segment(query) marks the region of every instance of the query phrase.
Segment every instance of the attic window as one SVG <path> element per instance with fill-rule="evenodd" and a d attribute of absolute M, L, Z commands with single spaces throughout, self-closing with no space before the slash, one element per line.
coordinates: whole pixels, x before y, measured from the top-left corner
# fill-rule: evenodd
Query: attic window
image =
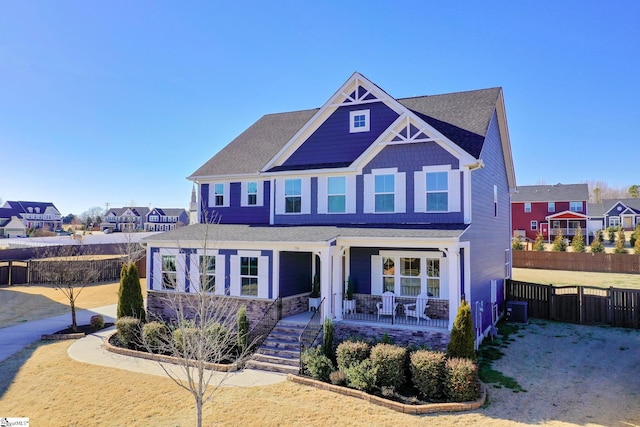
<path fill-rule="evenodd" d="M 350 111 L 350 133 L 368 132 L 370 129 L 370 110 L 365 110 Z"/>

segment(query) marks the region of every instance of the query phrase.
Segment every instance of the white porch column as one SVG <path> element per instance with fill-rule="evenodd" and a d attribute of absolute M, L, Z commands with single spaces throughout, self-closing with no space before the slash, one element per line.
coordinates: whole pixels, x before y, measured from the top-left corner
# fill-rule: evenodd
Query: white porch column
<path fill-rule="evenodd" d="M 343 313 L 342 305 L 343 303 L 343 270 L 342 258 L 344 250 L 343 248 L 334 247 L 332 249 L 332 287 L 333 309 L 333 314 L 337 320 L 341 320 Z"/>
<path fill-rule="evenodd" d="M 324 298 L 324 302 L 322 308 L 322 314 L 323 318 L 332 318 L 331 312 L 332 310 L 331 279 L 331 257 L 333 246 L 323 250 L 318 254 L 320 259 L 320 293 L 322 298 Z"/>
<path fill-rule="evenodd" d="M 459 249 L 456 247 L 451 247 L 444 250 L 447 255 L 448 276 L 450 293 L 449 298 L 449 324 L 448 329 L 452 330 L 455 319 L 460 302 L 461 295 L 460 290 L 460 278 L 461 276 L 459 271 L 460 265 L 459 256 Z"/>
<path fill-rule="evenodd" d="M 279 259 L 280 255 L 280 250 L 273 250 L 272 263 L 272 280 L 271 299 L 275 299 L 279 297 L 280 290 L 279 281 L 280 263 Z"/>

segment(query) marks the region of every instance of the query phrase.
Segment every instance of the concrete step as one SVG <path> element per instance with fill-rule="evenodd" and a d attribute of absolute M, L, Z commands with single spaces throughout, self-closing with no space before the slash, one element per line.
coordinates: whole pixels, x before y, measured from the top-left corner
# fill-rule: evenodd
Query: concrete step
<path fill-rule="evenodd" d="M 266 371 L 275 372 L 286 374 L 291 373 L 296 375 L 299 371 L 299 366 L 291 366 L 266 362 L 258 361 L 252 359 L 245 364 L 245 368 L 262 370 Z"/>
<path fill-rule="evenodd" d="M 251 360 L 256 361 L 291 366 L 299 366 L 300 362 L 299 358 L 290 358 L 260 354 L 255 354 Z"/>
<path fill-rule="evenodd" d="M 266 355 L 272 356 L 276 356 L 290 359 L 291 358 L 299 358 L 300 353 L 299 352 L 299 348 L 290 348 L 272 347 L 263 345 L 258 349 L 256 353 Z"/>

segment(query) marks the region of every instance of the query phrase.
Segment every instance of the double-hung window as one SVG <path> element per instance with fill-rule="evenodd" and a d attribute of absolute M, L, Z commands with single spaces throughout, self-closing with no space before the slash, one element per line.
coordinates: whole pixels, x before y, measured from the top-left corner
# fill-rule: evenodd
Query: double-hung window
<path fill-rule="evenodd" d="M 244 257 L 240 257 L 240 272 L 241 290 L 240 294 L 244 296 L 258 296 L 258 257 Z"/>
<path fill-rule="evenodd" d="M 577 212 L 582 212 L 583 208 L 583 203 L 578 201 L 574 201 L 570 202 L 570 211 Z"/>
<path fill-rule="evenodd" d="M 346 212 L 346 177 L 327 177 L 327 213 L 342 213 Z"/>
<path fill-rule="evenodd" d="M 199 262 L 200 268 L 202 272 L 201 277 L 203 284 L 203 290 L 206 292 L 215 292 L 216 266 L 216 255 L 199 255 Z"/>
<path fill-rule="evenodd" d="M 375 212 L 394 212 L 395 208 L 394 200 L 395 198 L 395 174 L 380 174 L 374 176 L 374 186 L 375 208 Z"/>
<path fill-rule="evenodd" d="M 530 202 L 526 202 L 525 204 L 524 202 L 524 212 L 526 213 L 530 213 L 531 211 L 531 204 Z"/>
<path fill-rule="evenodd" d="M 532 231 L 536 231 L 538 228 L 538 221 L 534 221 L 536 220 L 530 222 L 530 228 Z"/>
<path fill-rule="evenodd" d="M 555 212 L 555 202 L 548 202 L 548 212 L 552 213 Z"/>
<path fill-rule="evenodd" d="M 249 206 L 253 206 L 257 205 L 257 200 L 258 186 L 257 182 L 248 182 L 247 185 L 247 205 Z"/>
<path fill-rule="evenodd" d="M 285 179 L 285 213 L 300 213 L 302 205 L 302 180 L 298 178 L 299 179 Z"/>
<path fill-rule="evenodd" d="M 426 172 L 426 212 L 448 211 L 448 177 L 449 173 L 445 171 L 438 172 Z"/>
<path fill-rule="evenodd" d="M 224 204 L 224 184 L 220 183 L 216 183 L 215 185 L 214 183 L 214 206 L 223 206 Z"/>
<path fill-rule="evenodd" d="M 162 289 L 171 290 L 176 290 L 177 277 L 176 256 L 172 255 L 162 255 Z"/>

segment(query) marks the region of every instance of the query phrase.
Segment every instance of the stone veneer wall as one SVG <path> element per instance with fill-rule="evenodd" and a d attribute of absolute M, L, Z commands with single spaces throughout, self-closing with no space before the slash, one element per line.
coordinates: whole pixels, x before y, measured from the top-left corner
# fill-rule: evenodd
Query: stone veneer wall
<path fill-rule="evenodd" d="M 309 293 L 306 293 L 297 295 L 283 298 L 282 301 L 282 318 L 301 313 L 308 311 L 308 305 Z"/>
<path fill-rule="evenodd" d="M 166 321 L 175 319 L 175 312 L 171 307 L 170 301 L 167 299 L 173 294 L 166 292 L 162 292 L 147 290 L 147 311 L 151 314 L 151 318 L 158 317 Z M 210 298 L 230 298 L 235 305 L 241 306 L 245 306 L 247 311 L 247 317 L 251 326 L 261 319 L 268 308 L 273 302 L 273 300 L 244 298 L 226 296 L 226 297 L 211 295 Z M 197 295 L 183 294 L 187 298 L 195 298 Z"/>
<path fill-rule="evenodd" d="M 338 343 L 347 339 L 356 337 L 379 341 L 385 333 L 393 340 L 395 344 L 403 346 L 425 346 L 433 350 L 441 350 L 445 351 L 451 335 L 448 331 L 438 332 L 423 330 L 416 330 L 408 328 L 391 328 L 387 326 L 377 326 L 373 324 L 356 323 L 336 321 L 334 324 L 334 342 Z"/>

